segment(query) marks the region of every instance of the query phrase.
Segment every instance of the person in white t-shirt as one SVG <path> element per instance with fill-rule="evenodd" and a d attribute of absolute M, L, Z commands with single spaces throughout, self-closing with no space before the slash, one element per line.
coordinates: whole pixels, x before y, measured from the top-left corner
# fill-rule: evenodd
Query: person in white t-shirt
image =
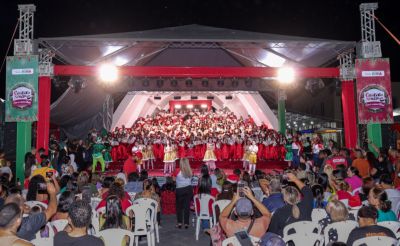
<path fill-rule="evenodd" d="M 389 174 L 384 174 L 380 176 L 379 184 L 383 190 L 384 189 L 388 197 L 388 198 L 391 202 L 391 208 L 393 212 L 397 213 L 396 209 L 397 207 L 400 203 L 400 191 L 396 189 L 394 189 L 393 181 Z"/>

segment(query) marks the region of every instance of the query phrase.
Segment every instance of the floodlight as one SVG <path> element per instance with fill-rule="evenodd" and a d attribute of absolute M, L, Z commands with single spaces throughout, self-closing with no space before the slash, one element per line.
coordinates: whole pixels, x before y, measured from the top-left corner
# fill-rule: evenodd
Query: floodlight
<path fill-rule="evenodd" d="M 176 104 L 175 107 L 175 109 L 181 109 L 181 105 L 180 104 Z"/>
<path fill-rule="evenodd" d="M 192 104 L 188 104 L 186 107 L 189 109 L 192 109 L 193 107 L 193 105 Z"/>
<path fill-rule="evenodd" d="M 104 64 L 100 66 L 99 71 L 99 76 L 102 81 L 107 82 L 113 82 L 117 80 L 118 78 L 118 70 L 116 66 L 109 64 Z"/>
<path fill-rule="evenodd" d="M 295 78 L 295 72 L 293 68 L 287 67 L 283 67 L 279 69 L 278 68 L 277 79 L 278 81 L 285 84 L 288 84 L 293 82 Z"/>
<path fill-rule="evenodd" d="M 201 104 L 201 108 L 206 108 L 209 107 L 205 104 Z"/>

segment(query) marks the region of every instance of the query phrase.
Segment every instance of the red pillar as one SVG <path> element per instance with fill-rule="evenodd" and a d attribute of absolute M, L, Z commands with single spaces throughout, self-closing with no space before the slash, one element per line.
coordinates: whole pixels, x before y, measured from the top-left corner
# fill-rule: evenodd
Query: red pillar
<path fill-rule="evenodd" d="M 355 93 L 353 80 L 346 81 L 342 81 L 342 98 L 343 116 L 344 128 L 345 144 L 347 148 L 355 148 L 357 144 L 358 134 L 357 124 L 356 109 Z"/>
<path fill-rule="evenodd" d="M 50 111 L 51 89 L 51 78 L 48 76 L 41 76 L 39 78 L 38 113 L 37 131 L 36 142 L 36 149 L 43 148 L 47 151 L 45 152 L 48 153 L 49 138 L 50 118 Z"/>

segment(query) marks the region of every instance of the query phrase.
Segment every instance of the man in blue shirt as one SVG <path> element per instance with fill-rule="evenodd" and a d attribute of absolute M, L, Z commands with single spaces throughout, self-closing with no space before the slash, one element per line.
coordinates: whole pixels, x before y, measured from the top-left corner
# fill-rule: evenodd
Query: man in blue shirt
<path fill-rule="evenodd" d="M 282 193 L 281 192 L 281 183 L 279 179 L 274 178 L 270 181 L 268 185 L 259 183 L 264 192 L 268 197 L 263 199 L 262 204 L 272 213 L 279 208 L 283 207 L 285 204 Z"/>

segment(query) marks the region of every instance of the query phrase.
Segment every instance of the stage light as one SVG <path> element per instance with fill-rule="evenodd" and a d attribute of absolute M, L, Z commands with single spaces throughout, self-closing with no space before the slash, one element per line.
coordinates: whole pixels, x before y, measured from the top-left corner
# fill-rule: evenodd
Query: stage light
<path fill-rule="evenodd" d="M 191 96 L 191 100 L 195 100 L 198 99 L 198 96 Z"/>
<path fill-rule="evenodd" d="M 296 125 L 298 123 L 295 121 L 292 123 Z"/>
<path fill-rule="evenodd" d="M 186 107 L 189 109 L 192 109 L 193 107 L 193 105 L 192 104 L 188 104 Z"/>
<path fill-rule="evenodd" d="M 222 78 L 217 81 L 217 86 L 219 87 L 223 87 L 224 85 L 224 81 Z"/>
<path fill-rule="evenodd" d="M 180 104 L 176 104 L 175 107 L 175 109 L 181 109 L 181 105 Z"/>
<path fill-rule="evenodd" d="M 305 126 L 305 123 L 302 123 L 303 126 Z"/>
<path fill-rule="evenodd" d="M 176 87 L 178 84 L 178 80 L 176 79 L 172 79 L 170 82 L 172 87 Z"/>
<path fill-rule="evenodd" d="M 207 78 L 203 78 L 202 81 L 202 86 L 204 87 L 208 87 L 208 79 Z"/>
<path fill-rule="evenodd" d="M 309 123 L 312 125 L 315 123 L 312 121 Z"/>
<path fill-rule="evenodd" d="M 201 108 L 204 108 L 202 109 L 207 108 L 207 105 L 205 104 L 201 104 Z"/>
<path fill-rule="evenodd" d="M 293 69 L 294 68 L 284 67 L 278 70 L 277 76 L 277 80 L 282 83 L 287 84 L 292 83 L 294 81 L 295 77 L 295 73 Z"/>
<path fill-rule="evenodd" d="M 162 79 L 158 79 L 156 83 L 158 87 L 162 87 L 164 83 L 164 80 Z"/>
<path fill-rule="evenodd" d="M 281 67 L 286 61 L 286 59 L 280 56 L 268 51 L 266 51 L 265 54 L 265 56 L 261 59 L 259 61 L 264 64 L 268 66 L 269 67 Z"/>
<path fill-rule="evenodd" d="M 185 82 L 185 83 L 187 87 L 191 87 L 193 82 L 192 83 L 192 79 L 191 78 L 187 78 Z"/>
<path fill-rule="evenodd" d="M 105 82 L 113 82 L 117 80 L 118 78 L 118 70 L 116 66 L 109 64 L 104 64 L 100 66 L 99 71 L 99 75 L 101 80 Z"/>
<path fill-rule="evenodd" d="M 2 98 L 0 98 L 0 102 L 3 103 L 6 101 Z"/>

